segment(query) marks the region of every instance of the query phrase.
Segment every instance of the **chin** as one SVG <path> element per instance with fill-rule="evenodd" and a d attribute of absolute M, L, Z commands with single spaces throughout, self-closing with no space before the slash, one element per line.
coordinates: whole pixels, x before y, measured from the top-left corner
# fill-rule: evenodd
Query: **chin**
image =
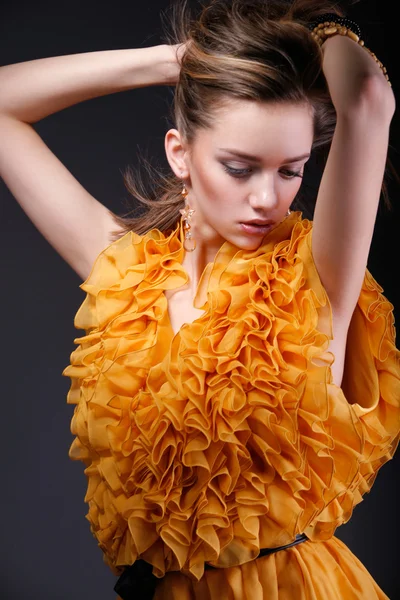
<path fill-rule="evenodd" d="M 234 236 L 233 235 L 225 239 L 237 247 L 244 250 L 254 250 L 258 248 L 261 244 L 264 238 L 260 237 L 254 237 L 254 238 L 243 236 L 238 235 Z"/>

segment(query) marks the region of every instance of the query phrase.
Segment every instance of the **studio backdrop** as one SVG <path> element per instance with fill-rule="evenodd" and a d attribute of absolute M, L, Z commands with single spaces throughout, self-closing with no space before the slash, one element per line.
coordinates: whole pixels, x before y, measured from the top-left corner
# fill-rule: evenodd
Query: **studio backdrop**
<path fill-rule="evenodd" d="M 70 381 L 61 374 L 74 347 L 73 339 L 84 333 L 74 329 L 73 318 L 84 297 L 79 277 L 41 235 L 0 179 L 2 360 L 1 395 L 1 491 L 0 598 L 7 600 L 25 600 L 30 597 L 45 600 L 113 600 L 115 577 L 103 563 L 102 554 L 90 532 L 84 500 L 86 481 L 82 464 L 69 460 L 68 451 L 73 438 L 69 428 L 74 407 L 65 403 Z M 33 126 L 48 146 L 90 193 L 117 214 L 125 213 L 130 200 L 121 175 L 128 165 L 137 165 L 139 153 L 157 165 L 165 167 L 164 137 L 167 130 L 176 125 L 169 120 L 173 88 L 157 86 L 105 96 L 76 105 L 44 119 Z M 40 2 L 0 0 L 0 65 L 59 55 L 150 46 L 163 43 L 160 13 L 169 7 L 167 0 L 144 2 L 117 0 L 104 4 L 92 1 Z M 398 566 L 399 506 L 399 476 L 400 458 L 399 453 L 379 471 L 374 488 L 355 509 L 351 521 L 336 530 L 336 534 L 364 564 L 388 596 L 394 600 L 400 597 Z M 367 267 L 383 288 L 386 296 L 394 305 L 397 331 L 400 317 L 399 275 L 400 187 L 394 180 L 388 186 L 394 210 L 389 212 L 381 202 Z M 397 97 L 400 93 L 396 20 L 387 3 L 365 0 L 353 6 L 347 15 L 360 23 L 366 43 L 386 65 Z M 398 111 L 391 124 L 390 157 L 400 172 L 400 121 Z M 319 181 L 317 168 L 312 159 L 306 170 L 306 185 L 315 187 Z"/>

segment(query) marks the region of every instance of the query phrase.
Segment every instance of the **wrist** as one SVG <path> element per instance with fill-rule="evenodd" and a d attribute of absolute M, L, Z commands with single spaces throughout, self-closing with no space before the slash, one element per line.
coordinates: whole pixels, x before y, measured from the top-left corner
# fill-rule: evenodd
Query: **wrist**
<path fill-rule="evenodd" d="M 174 54 L 170 47 L 166 43 L 161 45 L 151 46 L 143 48 L 137 48 L 123 51 L 129 53 L 128 61 L 121 66 L 122 71 L 118 77 L 122 88 L 127 90 L 139 87 L 148 87 L 160 85 L 171 85 L 178 69 L 178 65 L 174 59 Z"/>
<path fill-rule="evenodd" d="M 161 66 L 163 77 L 164 85 L 174 85 L 178 82 L 180 71 L 180 65 L 178 55 L 178 49 L 180 45 L 171 45 L 165 44 L 160 47 L 160 51 L 162 58 Z"/>
<path fill-rule="evenodd" d="M 378 63 L 364 47 L 356 43 L 347 36 L 336 35 L 325 40 L 322 46 L 323 58 L 323 71 L 330 89 L 333 94 L 339 90 L 347 103 L 353 99 L 357 99 L 365 96 L 366 83 L 370 81 L 382 84 L 383 90 L 390 96 L 394 95 L 381 67 Z"/>
<path fill-rule="evenodd" d="M 378 97 L 378 105 L 389 107 L 384 109 L 389 115 L 393 115 L 395 108 L 395 102 L 387 70 L 377 57 L 365 44 L 361 37 L 361 30 L 357 23 L 345 17 L 332 13 L 325 13 L 308 25 L 311 35 L 321 48 L 323 58 L 322 67 L 336 111 L 354 111 L 354 106 L 357 112 L 360 100 L 364 106 L 366 98 L 369 104 L 372 98 L 374 106 Z M 383 103 L 382 96 L 388 100 Z"/>
<path fill-rule="evenodd" d="M 348 19 L 337 18 L 333 15 L 331 23 L 325 20 L 323 15 L 317 23 L 310 24 L 311 36 L 317 41 L 320 46 L 326 46 L 327 42 L 333 38 L 338 39 L 342 38 L 349 39 L 357 45 L 364 49 L 372 58 L 380 70 L 390 87 L 392 86 L 387 71 L 383 64 L 378 58 L 365 44 L 361 37 L 361 32 L 358 25 Z M 371 61 L 366 60 L 365 64 L 369 66 L 369 71 L 366 75 L 378 75 L 378 71 Z M 351 50 L 350 52 L 356 53 L 357 51 Z M 337 42 L 340 48 L 341 42 Z M 325 15 L 328 17 L 331 15 Z"/>

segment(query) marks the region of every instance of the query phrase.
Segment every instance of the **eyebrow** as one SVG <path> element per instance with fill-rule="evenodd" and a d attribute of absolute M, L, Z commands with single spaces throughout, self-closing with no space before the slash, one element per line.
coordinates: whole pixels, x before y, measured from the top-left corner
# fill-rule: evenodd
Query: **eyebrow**
<path fill-rule="evenodd" d="M 257 161 L 261 160 L 257 157 L 234 149 L 222 148 L 217 148 L 220 150 L 228 152 L 241 158 L 248 159 L 256 161 Z M 300 156 L 286 159 L 282 162 L 285 163 L 289 163 L 299 161 L 310 157 L 310 153 L 307 153 Z"/>

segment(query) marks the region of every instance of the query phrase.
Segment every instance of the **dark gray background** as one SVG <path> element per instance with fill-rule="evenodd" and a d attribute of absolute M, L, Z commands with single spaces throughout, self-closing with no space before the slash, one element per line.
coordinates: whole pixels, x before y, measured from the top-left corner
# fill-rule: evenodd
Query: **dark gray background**
<path fill-rule="evenodd" d="M 0 179 L 1 272 L 2 358 L 1 448 L 2 490 L 1 499 L 0 596 L 4 600 L 34 598 L 45 600 L 111 600 L 116 596 L 112 589 L 116 579 L 102 562 L 102 555 L 90 533 L 83 499 L 87 488 L 82 465 L 67 458 L 72 437 L 69 428 L 73 407 L 65 403 L 70 379 L 60 376 L 74 347 L 73 340 L 84 332 L 73 329 L 73 318 L 84 297 L 79 278 L 39 233 Z M 165 161 L 163 141 L 169 126 L 166 119 L 173 92 L 172 88 L 154 87 L 101 97 L 69 108 L 34 125 L 49 146 L 91 194 L 120 215 L 124 210 L 123 200 L 127 197 L 121 172 L 128 164 L 136 164 L 138 149 L 160 162 Z M 74 2 L 0 2 L 0 65 L 56 55 L 111 49 L 151 46 L 160 43 L 161 24 L 159 12 L 170 4 L 165 0 L 146 2 L 115 0 L 111 3 Z M 398 505 L 398 475 L 400 459 L 399 454 L 380 471 L 373 489 L 356 508 L 350 522 L 335 532 L 365 565 L 391 599 L 400 598 L 396 555 L 399 530 Z M 398 266 L 399 214 L 399 187 L 393 183 L 390 192 L 395 211 L 379 210 L 368 266 L 399 314 Z M 398 53 L 396 23 L 388 9 L 379 13 L 385 3 L 364 1 L 350 9 L 349 15 L 361 24 L 367 44 L 387 66 L 395 93 L 400 82 L 395 58 Z M 399 113 L 393 119 L 391 132 L 392 158 L 399 169 Z"/>

